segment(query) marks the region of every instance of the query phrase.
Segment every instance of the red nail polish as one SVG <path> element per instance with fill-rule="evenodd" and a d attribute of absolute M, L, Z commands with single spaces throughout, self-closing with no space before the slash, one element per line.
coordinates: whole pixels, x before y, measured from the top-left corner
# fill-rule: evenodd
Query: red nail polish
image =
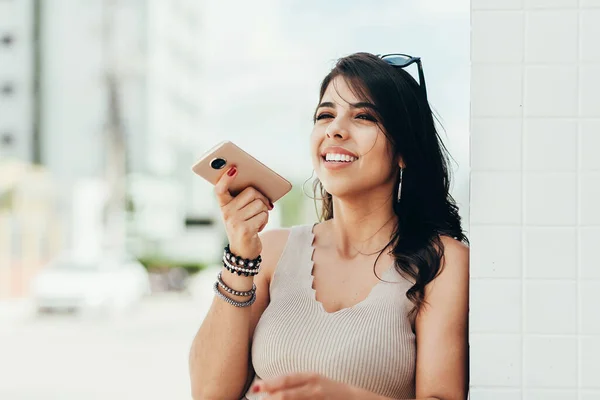
<path fill-rule="evenodd" d="M 270 209 L 273 209 L 274 208 L 274 204 L 270 201 L 269 200 Z"/>
<path fill-rule="evenodd" d="M 232 167 L 227 173 L 230 177 L 234 175 L 237 171 L 236 167 Z"/>
<path fill-rule="evenodd" d="M 259 385 L 254 385 L 252 389 L 253 394 L 254 393 L 258 393 L 260 389 Z"/>

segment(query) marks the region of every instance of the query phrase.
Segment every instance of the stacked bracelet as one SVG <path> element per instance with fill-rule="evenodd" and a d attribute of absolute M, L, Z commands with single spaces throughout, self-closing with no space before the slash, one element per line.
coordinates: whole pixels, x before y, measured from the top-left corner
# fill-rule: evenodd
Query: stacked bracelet
<path fill-rule="evenodd" d="M 231 299 L 223 294 L 218 290 L 219 284 L 218 280 L 214 286 L 214 290 L 215 294 L 223 300 L 232 305 L 238 307 L 246 307 L 251 305 L 255 302 L 256 298 L 256 294 L 254 292 L 251 297 L 248 301 L 243 302 L 239 302 L 232 299 Z"/>
<path fill-rule="evenodd" d="M 222 279 L 222 274 L 223 273 L 219 272 L 217 277 L 217 281 L 220 287 L 227 292 L 234 295 L 244 297 L 252 297 L 256 291 L 256 286 L 253 282 L 253 286 L 251 290 L 244 292 L 237 291 L 233 289 L 226 285 L 224 281 Z"/>
<path fill-rule="evenodd" d="M 225 268 L 229 271 L 233 273 L 237 273 L 238 275 L 253 276 L 257 275 L 261 267 L 249 269 L 239 267 L 234 264 L 233 264 L 223 256 L 223 264 Z"/>
<path fill-rule="evenodd" d="M 255 259 L 245 259 L 241 257 L 237 256 L 231 252 L 228 244 L 224 250 L 223 260 L 223 264 L 226 269 L 232 273 L 236 273 L 241 276 L 243 274 L 246 276 L 254 276 L 258 274 L 262 260 L 260 255 Z"/>
<path fill-rule="evenodd" d="M 256 286 L 254 283 L 251 290 L 243 292 L 235 290 L 226 285 L 222 278 L 222 273 L 219 271 L 214 287 L 215 294 L 228 303 L 237 307 L 246 307 L 252 305 L 256 299 Z M 257 275 L 260 269 L 260 264 L 262 260 L 260 254 L 255 260 L 247 259 L 234 255 L 230 250 L 228 244 L 224 250 L 222 261 L 225 268 L 232 273 L 236 273 L 239 275 L 252 276 Z M 250 297 L 250 299 L 244 302 L 235 301 L 219 291 L 219 286 L 228 293 L 238 296 L 245 297 Z"/>

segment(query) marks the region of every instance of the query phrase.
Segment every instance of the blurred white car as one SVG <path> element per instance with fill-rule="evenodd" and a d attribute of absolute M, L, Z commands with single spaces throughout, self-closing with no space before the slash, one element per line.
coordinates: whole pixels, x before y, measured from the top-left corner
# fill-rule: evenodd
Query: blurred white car
<path fill-rule="evenodd" d="M 57 310 L 80 311 L 100 310 L 111 314 L 117 312 L 128 310 L 151 292 L 149 276 L 145 268 L 135 258 L 124 255 L 106 255 L 96 259 L 83 259 L 69 255 L 65 255 L 52 262 L 39 273 L 32 282 L 31 291 L 36 310 L 40 312 Z"/>

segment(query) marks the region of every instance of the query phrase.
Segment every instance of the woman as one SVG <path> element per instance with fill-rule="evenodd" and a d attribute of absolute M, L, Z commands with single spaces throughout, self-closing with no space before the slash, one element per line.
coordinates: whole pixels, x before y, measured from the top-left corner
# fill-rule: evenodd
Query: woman
<path fill-rule="evenodd" d="M 250 187 L 234 198 L 226 190 L 238 172 L 233 166 L 215 187 L 230 243 L 212 306 L 195 339 L 190 354 L 192 392 L 195 399 L 423 399 L 458 400 L 468 397 L 468 249 L 456 206 L 450 194 L 446 151 L 437 134 L 427 100 L 420 59 L 401 55 L 379 56 L 359 52 L 339 60 L 322 84 L 311 139 L 312 164 L 318 179 L 314 187 L 323 203 L 321 223 L 262 232 L 273 206 L 265 196 Z M 420 85 L 402 68 L 414 62 L 419 65 Z"/>

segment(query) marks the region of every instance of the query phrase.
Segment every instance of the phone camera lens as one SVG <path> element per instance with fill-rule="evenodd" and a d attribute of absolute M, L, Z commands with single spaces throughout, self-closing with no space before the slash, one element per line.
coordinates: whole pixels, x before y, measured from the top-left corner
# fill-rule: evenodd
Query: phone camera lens
<path fill-rule="evenodd" d="M 226 160 L 221 158 L 216 158 L 212 160 L 210 164 L 212 168 L 218 170 L 223 168 L 226 164 Z"/>

